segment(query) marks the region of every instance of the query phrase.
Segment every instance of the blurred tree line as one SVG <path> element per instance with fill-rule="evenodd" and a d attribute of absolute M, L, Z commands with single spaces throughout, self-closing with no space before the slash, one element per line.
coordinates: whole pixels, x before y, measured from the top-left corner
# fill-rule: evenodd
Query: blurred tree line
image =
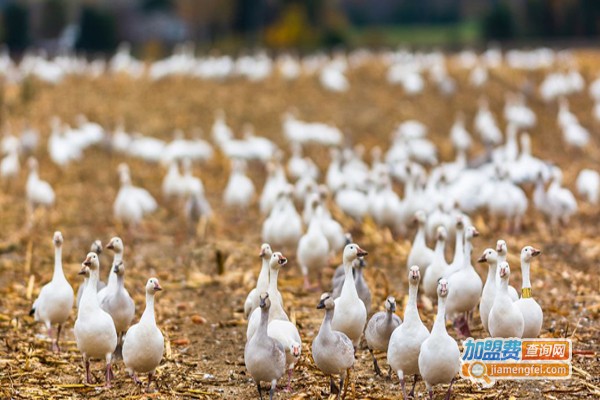
<path fill-rule="evenodd" d="M 600 32 L 600 0 L 315 0 L 0 0 L 0 39 L 13 51 L 21 51 L 32 45 L 41 46 L 65 36 L 66 28 L 70 26 L 74 36 L 70 42 L 71 47 L 81 51 L 111 53 L 121 40 L 129 40 L 137 47 L 151 41 L 169 47 L 176 40 L 191 40 L 206 48 L 214 47 L 234 50 L 247 47 L 262 46 L 275 49 L 291 49 L 308 50 L 339 45 L 353 45 L 350 32 L 373 26 L 394 26 L 416 24 L 458 24 L 467 19 L 475 19 L 481 22 L 482 39 L 512 40 L 525 40 L 537 38 L 581 38 L 598 36 Z"/>

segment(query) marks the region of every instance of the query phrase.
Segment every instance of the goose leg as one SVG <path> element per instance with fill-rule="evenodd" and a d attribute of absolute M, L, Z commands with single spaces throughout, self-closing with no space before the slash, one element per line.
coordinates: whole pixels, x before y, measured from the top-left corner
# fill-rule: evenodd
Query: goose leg
<path fill-rule="evenodd" d="M 122 358 L 122 341 L 123 333 L 119 333 L 118 336 L 117 341 L 117 345 L 113 354 L 114 358 L 117 360 L 123 359 Z"/>
<path fill-rule="evenodd" d="M 61 351 L 61 349 L 59 343 L 59 339 L 62 328 L 62 324 L 58 324 L 57 331 L 56 342 L 55 344 L 57 352 L 60 353 Z"/>
<path fill-rule="evenodd" d="M 374 369 L 376 375 L 381 376 L 382 374 L 382 373 L 378 365 L 377 359 L 376 358 L 372 349 L 369 348 L 369 352 L 370 352 L 373 359 L 373 363 Z"/>
<path fill-rule="evenodd" d="M 113 377 L 111 364 L 112 354 L 110 353 L 106 355 L 106 382 L 105 387 L 110 388 L 111 386 L 111 377 Z"/>
<path fill-rule="evenodd" d="M 258 381 L 256 381 L 257 387 L 259 394 L 259 396 L 260 400 L 262 400 L 263 399 L 262 394 L 261 388 L 260 386 L 260 382 Z"/>
<path fill-rule="evenodd" d="M 330 376 L 330 395 L 333 394 L 339 394 L 339 390 L 334 381 L 333 376 Z"/>
<path fill-rule="evenodd" d="M 452 386 L 455 380 L 455 378 L 453 378 L 450 383 L 447 394 L 446 395 L 444 399 L 445 400 L 450 400 L 452 390 Z"/>
<path fill-rule="evenodd" d="M 403 399 L 407 399 L 408 397 L 406 390 L 405 381 L 403 373 L 403 371 L 399 370 L 397 373 L 399 377 L 401 386 L 401 388 L 403 395 Z"/>
<path fill-rule="evenodd" d="M 148 375 L 148 380 L 146 390 L 149 391 L 150 389 L 150 385 L 153 377 L 153 373 L 151 371 Z"/>
<path fill-rule="evenodd" d="M 391 380 L 392 378 L 392 371 L 393 371 L 391 366 L 388 366 L 388 373 L 387 380 Z"/>
<path fill-rule="evenodd" d="M 346 373 L 342 373 L 340 377 L 340 393 L 339 392 L 338 395 L 338 399 L 340 398 L 340 394 L 341 394 L 341 396 L 342 400 L 345 399 L 347 392 L 348 379 L 347 378 Z"/>
<path fill-rule="evenodd" d="M 272 400 L 274 396 L 277 384 L 277 380 L 275 379 L 271 381 L 271 386 L 269 394 L 269 399 Z"/>
<path fill-rule="evenodd" d="M 142 383 L 137 376 L 133 370 L 130 370 L 129 372 L 129 376 L 131 377 L 135 384 L 139 385 L 143 384 Z"/>
<path fill-rule="evenodd" d="M 294 369 L 290 368 L 288 370 L 288 382 L 287 386 L 285 390 L 287 392 L 291 392 L 291 381 L 293 370 Z"/>
<path fill-rule="evenodd" d="M 426 383 L 427 388 L 429 396 L 429 400 L 433 400 L 433 394 L 434 396 L 433 387 L 428 383 Z"/>
<path fill-rule="evenodd" d="M 87 384 L 91 384 L 90 364 L 90 362 L 86 355 L 84 354 L 83 356 L 86 373 L 86 380 Z"/>
<path fill-rule="evenodd" d="M 411 391 L 409 392 L 409 396 L 412 398 L 414 398 L 415 389 L 417 382 L 420 376 L 415 374 L 414 377 L 414 382 Z"/>

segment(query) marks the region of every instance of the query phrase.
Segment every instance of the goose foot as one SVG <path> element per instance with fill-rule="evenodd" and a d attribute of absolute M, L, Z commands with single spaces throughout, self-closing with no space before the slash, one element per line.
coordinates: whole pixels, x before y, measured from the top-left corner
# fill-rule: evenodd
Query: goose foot
<path fill-rule="evenodd" d="M 151 382 L 153 377 L 153 373 L 152 372 L 148 374 L 148 380 L 146 388 L 146 392 L 149 393 L 153 392 L 154 391 L 150 389 Z"/>
<path fill-rule="evenodd" d="M 369 349 L 369 353 L 370 352 L 373 359 L 373 363 L 374 369 L 376 375 L 381 376 L 382 374 L 382 372 L 379 366 L 376 358 L 374 354 L 372 349 Z"/>
<path fill-rule="evenodd" d="M 130 373 L 129 374 L 132 379 L 136 385 L 142 385 L 142 383 L 139 379 L 135 373 L 136 372 L 130 371 Z"/>

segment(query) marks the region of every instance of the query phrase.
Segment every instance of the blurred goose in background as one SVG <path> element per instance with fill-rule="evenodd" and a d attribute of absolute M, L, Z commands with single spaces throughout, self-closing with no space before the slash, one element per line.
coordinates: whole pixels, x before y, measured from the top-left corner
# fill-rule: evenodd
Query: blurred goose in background
<path fill-rule="evenodd" d="M 73 305 L 74 295 L 73 289 L 67 280 L 64 274 L 62 264 L 62 253 L 63 237 L 60 231 L 54 233 L 53 239 L 55 250 L 54 270 L 52 280 L 43 286 L 28 315 L 33 315 L 36 321 L 42 321 L 46 326 L 50 339 L 51 335 L 52 324 L 57 324 L 57 330 L 56 341 L 53 341 L 53 348 L 60 352 L 59 339 L 63 324 L 68 319 Z"/>
<path fill-rule="evenodd" d="M 432 299 L 436 298 L 439 279 L 443 277 L 449 267 L 449 266 L 445 259 L 445 245 L 447 237 L 447 230 L 442 226 L 437 227 L 436 244 L 433 257 L 430 264 L 426 268 L 423 279 L 423 287 L 425 295 Z"/>
<path fill-rule="evenodd" d="M 128 373 L 136 383 L 140 383 L 135 373 L 148 373 L 148 379 L 147 388 L 149 388 L 156 369 L 159 365 L 162 359 L 164 350 L 164 338 L 160 330 L 156 324 L 154 305 L 154 297 L 156 292 L 163 290 L 157 278 L 150 278 L 145 286 L 146 302 L 145 309 L 138 323 L 131 326 L 123 338 L 123 360 Z"/>
<path fill-rule="evenodd" d="M 462 153 L 466 154 L 472 146 L 472 140 L 471 136 L 465 127 L 464 116 L 462 113 L 458 114 L 452 127 L 450 131 L 450 137 L 454 148 L 457 153 Z"/>
<path fill-rule="evenodd" d="M 544 189 L 544 185 L 541 177 L 538 178 L 533 195 L 536 208 L 549 218 L 551 223 L 552 227 L 557 227 L 559 223 L 564 225 L 568 224 L 571 216 L 577 212 L 577 202 L 573 194 L 569 189 L 562 187 L 562 171 L 557 167 L 553 167 L 551 180 L 547 190 Z"/>
<path fill-rule="evenodd" d="M 232 160 L 232 166 L 231 173 L 223 195 L 224 204 L 229 207 L 234 208 L 241 211 L 246 210 L 253 201 L 255 193 L 255 188 L 253 182 L 246 174 L 246 163 L 240 160 Z"/>
<path fill-rule="evenodd" d="M 20 166 L 19 155 L 18 150 L 10 150 L 7 155 L 3 157 L 0 163 L 0 176 L 3 181 L 11 181 L 15 180 L 18 176 L 20 171 Z"/>
<path fill-rule="evenodd" d="M 113 206 L 114 217 L 119 221 L 133 226 L 139 225 L 144 215 L 153 212 L 157 209 L 157 203 L 150 193 L 146 190 L 132 185 L 129 168 L 126 164 L 120 164 L 118 168 L 121 185 Z"/>
<path fill-rule="evenodd" d="M 28 160 L 29 173 L 26 184 L 26 195 L 29 206 L 33 209 L 39 206 L 50 207 L 54 205 L 55 197 L 54 191 L 48 182 L 40 179 L 38 173 L 38 161 L 34 158 L 30 157 Z"/>
<path fill-rule="evenodd" d="M 407 260 L 407 269 L 410 269 L 414 265 L 419 266 L 420 270 L 424 273 L 433 260 L 434 255 L 434 251 L 427 247 L 425 239 L 425 226 L 427 217 L 424 211 L 420 210 L 415 213 L 414 220 L 417 224 L 418 228 Z"/>
<path fill-rule="evenodd" d="M 317 287 L 321 288 L 321 277 L 323 269 L 328 266 L 329 253 L 330 253 L 329 243 L 322 229 L 321 224 L 320 213 L 313 216 L 308 226 L 307 232 L 299 239 L 296 255 L 297 253 L 298 263 L 300 266 L 304 280 L 304 288 L 307 290 L 312 288 L 310 281 L 309 274 L 310 270 L 317 272 L 319 277 Z"/>
<path fill-rule="evenodd" d="M 576 184 L 578 194 L 582 197 L 588 202 L 592 204 L 598 204 L 598 200 L 600 199 L 600 175 L 597 171 L 589 169 L 584 169 L 580 171 L 577 177 Z"/>
<path fill-rule="evenodd" d="M 391 334 L 402 322 L 401 318 L 395 314 L 396 306 L 396 302 L 394 297 L 390 296 L 385 300 L 385 310 L 375 313 L 368 322 L 365 331 L 365 338 L 370 352 L 373 359 L 374 370 L 377 375 L 381 375 L 381 371 L 379 367 L 375 356 L 373 350 L 382 351 L 387 351 Z M 389 377 L 391 378 L 391 367 L 390 365 Z"/>
<path fill-rule="evenodd" d="M 306 175 L 310 176 L 314 179 L 318 179 L 319 173 L 318 168 L 310 158 L 302 156 L 302 148 L 301 144 L 296 142 L 292 142 L 291 147 L 291 155 L 287 163 L 287 169 L 289 176 L 293 179 L 298 179 Z"/>
<path fill-rule="evenodd" d="M 337 393 L 337 399 L 339 400 L 344 387 L 344 383 L 351 368 L 353 367 L 355 359 L 354 352 L 354 345 L 348 336 L 342 332 L 335 329 L 332 324 L 335 313 L 336 304 L 334 300 L 330 297 L 328 293 L 324 293 L 321 297 L 317 308 L 326 310 L 324 319 L 322 323 L 319 331 L 312 343 L 312 356 L 316 366 L 325 374 L 330 376 L 330 394 Z M 332 375 L 340 375 L 340 381 L 339 388 L 335 385 Z"/>

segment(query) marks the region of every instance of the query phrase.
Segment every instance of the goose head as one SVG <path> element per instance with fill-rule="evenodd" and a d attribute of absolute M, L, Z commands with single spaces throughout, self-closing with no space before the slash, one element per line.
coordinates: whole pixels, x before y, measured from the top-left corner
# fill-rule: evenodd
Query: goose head
<path fill-rule="evenodd" d="M 456 220 L 456 230 L 461 230 L 461 232 L 464 228 L 464 219 L 463 217 L 459 215 Z"/>
<path fill-rule="evenodd" d="M 479 236 L 479 232 L 477 230 L 474 226 L 470 226 L 466 228 L 465 233 L 465 239 L 469 240 L 475 237 Z"/>
<path fill-rule="evenodd" d="M 408 275 L 409 284 L 414 286 L 418 286 L 420 281 L 421 276 L 420 275 L 420 270 L 419 266 L 415 265 L 410 268 Z"/>
<path fill-rule="evenodd" d="M 103 250 L 102 243 L 101 241 L 97 239 L 92 244 L 89 250 L 99 255 L 100 254 L 101 254 Z"/>
<path fill-rule="evenodd" d="M 531 246 L 526 246 L 522 249 L 521 254 L 521 260 L 525 262 L 527 262 L 531 261 L 531 259 L 540 255 L 541 251 Z"/>
<path fill-rule="evenodd" d="M 92 270 L 97 270 L 99 267 L 99 258 L 97 254 L 93 252 L 89 252 L 86 257 L 86 259 L 82 262 L 82 266 L 85 267 L 89 267 L 91 271 Z"/>
<path fill-rule="evenodd" d="M 492 263 L 497 262 L 498 253 L 494 250 L 490 248 L 487 248 L 478 260 L 479 263 L 487 262 L 488 263 Z"/>
<path fill-rule="evenodd" d="M 437 230 L 436 231 L 436 240 L 441 242 L 445 242 L 447 238 L 447 231 L 445 227 L 443 226 L 438 226 Z"/>
<path fill-rule="evenodd" d="M 146 288 L 146 293 L 149 294 L 153 294 L 158 291 L 159 291 L 163 290 L 157 278 L 151 278 L 147 281 Z"/>
<path fill-rule="evenodd" d="M 294 341 L 290 344 L 289 348 L 290 352 L 294 357 L 298 358 L 301 354 L 301 346 L 298 342 Z"/>
<path fill-rule="evenodd" d="M 501 279 L 508 279 L 510 275 L 510 268 L 508 262 L 502 262 L 499 266 L 499 274 Z"/>
<path fill-rule="evenodd" d="M 271 302 L 269 298 L 269 294 L 266 292 L 264 292 L 260 294 L 260 300 L 259 305 L 261 309 L 265 309 L 267 310 L 270 308 L 271 304 Z"/>
<path fill-rule="evenodd" d="M 354 243 L 349 243 L 351 244 L 346 245 L 344 249 L 343 255 L 343 259 L 345 263 L 351 263 L 356 259 L 358 258 L 367 256 L 368 254 L 365 250 L 361 249 L 358 245 Z"/>
<path fill-rule="evenodd" d="M 448 294 L 448 282 L 445 278 L 441 278 L 438 282 L 437 291 L 437 296 L 441 298 L 445 298 Z"/>
<path fill-rule="evenodd" d="M 53 238 L 54 246 L 58 248 L 62 246 L 63 242 L 64 242 L 63 237 L 60 231 L 56 231 L 54 234 Z"/>
<path fill-rule="evenodd" d="M 113 265 L 113 271 L 116 275 L 120 276 L 124 275 L 125 271 L 125 269 L 123 261 L 119 261 Z"/>
<path fill-rule="evenodd" d="M 427 218 L 425 213 L 423 210 L 419 210 L 415 212 L 414 218 L 414 222 L 418 224 L 419 226 L 423 226 L 426 222 Z"/>
<path fill-rule="evenodd" d="M 106 247 L 111 250 L 112 250 L 116 253 L 122 253 L 124 248 L 123 243 L 121 238 L 117 237 L 113 237 L 109 242 Z"/>
<path fill-rule="evenodd" d="M 330 310 L 334 308 L 335 307 L 335 303 L 330 294 L 328 293 L 323 293 L 320 298 L 320 300 L 316 308 L 319 309 L 323 309 Z"/>
<path fill-rule="evenodd" d="M 281 252 L 275 252 L 271 254 L 270 264 L 270 268 L 278 270 L 286 264 L 287 264 L 287 258 L 283 256 Z"/>
<path fill-rule="evenodd" d="M 498 240 L 497 243 L 496 250 L 498 254 L 498 256 L 502 256 L 506 257 L 507 253 L 507 245 L 505 241 L 503 240 Z"/>
<path fill-rule="evenodd" d="M 265 243 L 264 242 L 261 246 L 261 251 L 260 249 L 259 257 L 265 259 L 270 259 L 273 254 L 272 250 L 269 244 Z"/>
<path fill-rule="evenodd" d="M 386 310 L 392 313 L 394 313 L 396 309 L 396 302 L 394 297 L 393 296 L 389 296 L 386 300 L 385 305 Z"/>

